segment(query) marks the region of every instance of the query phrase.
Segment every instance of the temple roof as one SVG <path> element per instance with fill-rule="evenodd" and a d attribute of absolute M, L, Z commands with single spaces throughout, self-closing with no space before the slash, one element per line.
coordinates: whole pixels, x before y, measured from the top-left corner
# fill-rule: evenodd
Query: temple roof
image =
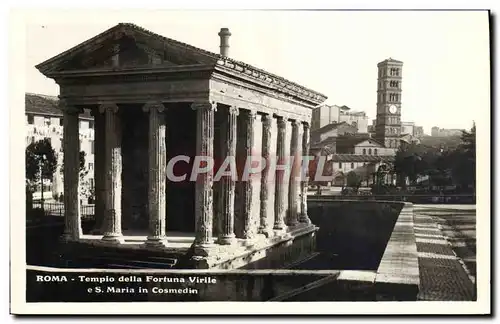
<path fill-rule="evenodd" d="M 168 38 L 131 23 L 121 23 L 98 35 L 35 66 L 40 72 L 49 77 L 55 77 L 66 70 L 68 61 L 78 59 L 92 67 L 96 60 L 109 60 L 112 55 L 116 54 L 116 49 L 112 49 L 112 42 L 117 42 L 120 38 L 127 36 L 144 40 L 146 46 L 150 45 L 159 52 L 164 53 L 173 52 L 176 60 L 175 64 L 195 67 L 208 66 L 214 70 L 231 71 L 264 84 L 278 91 L 295 95 L 319 104 L 328 98 L 324 95 L 281 77 L 250 65 L 191 45 Z M 90 53 L 97 53 L 96 57 L 91 57 Z"/>

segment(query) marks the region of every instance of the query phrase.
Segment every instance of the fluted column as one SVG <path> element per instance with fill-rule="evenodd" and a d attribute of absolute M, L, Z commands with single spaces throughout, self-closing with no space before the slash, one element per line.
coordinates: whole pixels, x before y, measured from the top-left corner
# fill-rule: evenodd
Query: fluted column
<path fill-rule="evenodd" d="M 270 191 L 275 187 L 271 183 L 269 174 L 271 155 L 271 128 L 273 119 L 272 115 L 266 114 L 262 116 L 262 157 L 266 162 L 266 167 L 262 170 L 260 199 L 260 220 L 259 233 L 269 237 L 272 231 L 273 224 L 269 222 L 270 217 L 269 216 L 270 211 L 268 205 L 269 196 L 275 193 Z"/>
<path fill-rule="evenodd" d="M 229 245 L 235 243 L 234 222 L 235 185 L 235 179 L 231 176 L 225 176 L 221 178 L 221 186 L 222 190 L 220 194 L 220 202 L 222 218 L 221 220 L 222 224 L 218 240 L 218 244 Z M 221 159 L 226 159 L 227 157 L 231 157 L 235 159 L 236 155 L 237 129 L 237 120 L 239 113 L 238 107 L 229 107 L 228 112 L 222 125 L 221 126 L 221 146 L 222 150 Z"/>
<path fill-rule="evenodd" d="M 286 201 L 287 198 L 284 192 L 285 188 L 287 184 L 284 177 L 286 172 L 282 170 L 275 170 L 276 174 L 275 197 L 275 219 L 273 229 L 276 234 L 281 234 L 285 231 L 287 227 L 285 223 L 285 217 L 286 209 L 285 211 Z M 282 164 L 286 163 L 286 146 L 286 130 L 287 118 L 283 117 L 278 117 L 277 126 L 278 126 L 277 139 L 277 148 L 276 152 L 277 164 Z"/>
<path fill-rule="evenodd" d="M 307 178 L 309 169 L 308 165 L 303 168 L 303 172 L 307 173 L 303 175 L 301 183 L 301 202 L 299 222 L 303 223 L 310 224 L 311 222 L 308 215 L 307 206 L 308 182 Z M 309 156 L 310 142 L 310 125 L 307 123 L 303 123 L 302 146 L 302 156 Z"/>
<path fill-rule="evenodd" d="M 105 173 L 105 124 L 104 115 L 99 112 L 99 106 L 91 111 L 94 118 L 94 160 L 95 164 L 94 169 L 95 203 L 95 217 L 96 223 L 94 227 L 93 232 L 97 234 L 102 234 L 103 232 L 104 217 L 106 208 L 105 207 L 106 196 L 105 183 L 106 174 Z"/>
<path fill-rule="evenodd" d="M 195 217 L 196 221 L 195 232 L 195 254 L 202 254 L 206 253 L 208 248 L 213 244 L 212 236 L 213 224 L 213 169 L 199 175 L 196 181 L 195 206 Z M 197 122 L 196 155 L 199 156 L 213 157 L 214 153 L 214 115 L 216 108 L 216 103 L 212 102 L 198 102 L 191 105 L 192 109 L 196 110 Z"/>
<path fill-rule="evenodd" d="M 166 149 L 166 133 L 165 108 L 163 104 L 159 103 L 148 103 L 143 106 L 143 111 L 149 113 L 149 148 L 148 152 L 149 170 L 148 204 L 149 210 L 149 234 L 146 242 L 148 245 L 163 246 L 167 243 L 166 234 L 166 166 L 167 162 Z"/>
<path fill-rule="evenodd" d="M 81 109 L 61 103 L 61 107 L 63 110 L 63 158 L 64 168 L 63 172 L 64 180 L 64 199 L 65 225 L 63 237 L 64 240 L 78 240 L 82 235 L 79 190 L 79 154 L 80 150 L 79 131 L 79 115 Z"/>
<path fill-rule="evenodd" d="M 254 175 L 250 173 L 248 179 L 242 179 L 242 200 L 243 204 L 242 208 L 243 218 L 243 233 L 242 238 L 246 240 L 245 244 L 251 245 L 256 237 L 258 226 L 254 220 L 255 215 L 253 214 L 254 192 Z M 256 111 L 252 110 L 246 110 L 243 116 L 246 128 L 245 135 L 245 149 L 244 156 L 246 168 L 250 168 L 249 161 L 254 153 L 254 133 L 255 121 L 258 115 Z"/>
<path fill-rule="evenodd" d="M 292 121 L 292 129 L 290 151 L 290 156 L 293 157 L 293 164 L 291 165 L 291 169 L 289 183 L 288 201 L 289 211 L 287 226 L 294 226 L 298 224 L 297 203 L 297 199 L 299 191 L 299 180 L 297 180 L 298 172 L 301 168 L 297 168 L 297 162 L 300 163 L 298 154 L 299 136 L 299 121 Z"/>
<path fill-rule="evenodd" d="M 106 192 L 106 210 L 104 218 L 104 234 L 102 240 L 119 243 L 123 242 L 123 238 L 121 224 L 121 207 L 122 181 L 121 177 L 122 173 L 121 131 L 121 122 L 118 113 L 118 106 L 115 104 L 106 104 L 99 107 L 100 111 L 105 115 L 105 152 Z"/>

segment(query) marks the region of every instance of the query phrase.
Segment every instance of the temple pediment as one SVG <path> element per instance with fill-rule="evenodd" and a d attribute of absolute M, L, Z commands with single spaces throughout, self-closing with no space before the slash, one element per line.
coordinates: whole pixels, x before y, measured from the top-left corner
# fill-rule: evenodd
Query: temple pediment
<path fill-rule="evenodd" d="M 70 78 L 74 80 L 80 78 L 82 85 L 91 82 L 83 78 L 91 77 L 115 75 L 144 81 L 163 73 L 162 77 L 174 75 L 178 78 L 179 73 L 184 73 L 188 78 L 193 76 L 193 72 L 199 72 L 206 78 L 210 78 L 224 84 L 218 93 L 227 93 L 231 91 L 230 85 L 234 85 L 234 89 L 259 89 L 288 100 L 297 100 L 311 107 L 320 104 L 325 100 L 326 96 L 263 70 L 242 62 L 174 40 L 152 32 L 136 25 L 127 23 L 121 23 L 98 35 L 36 66 L 38 70 L 46 76 L 54 79 L 58 84 L 60 79 L 66 81 Z M 235 94 L 238 99 L 240 94 Z M 86 88 L 85 93 L 89 94 Z"/>
<path fill-rule="evenodd" d="M 111 68 L 126 68 L 156 66 L 170 66 L 214 64 L 217 60 L 216 55 L 191 46 L 150 32 L 132 24 L 120 24 L 40 64 L 36 66 L 44 75 L 49 76 L 67 71 L 80 71 Z"/>

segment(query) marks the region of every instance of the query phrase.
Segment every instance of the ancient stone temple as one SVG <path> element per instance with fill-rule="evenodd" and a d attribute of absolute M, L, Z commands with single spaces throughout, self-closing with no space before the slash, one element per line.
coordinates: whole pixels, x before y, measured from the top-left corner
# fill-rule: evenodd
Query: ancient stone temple
<path fill-rule="evenodd" d="M 317 227 L 310 223 L 307 213 L 307 180 L 283 179 L 288 173 L 280 172 L 271 178 L 269 168 L 247 181 L 225 177 L 214 182 L 215 168 L 198 176 L 194 181 L 189 181 L 195 155 L 213 157 L 216 165 L 228 156 L 236 157 L 237 165 L 251 155 L 281 158 L 306 155 L 309 150 L 309 131 L 312 109 L 324 101 L 325 96 L 272 74 L 228 57 L 230 31 L 224 27 L 220 32 L 221 54 L 215 54 L 159 35 L 132 24 L 120 24 L 38 65 L 38 69 L 46 76 L 55 80 L 60 87 L 60 101 L 64 116 L 63 126 L 65 223 L 64 239 L 72 244 L 127 249 L 143 249 L 180 257 L 188 255 L 195 268 L 279 267 L 313 251 Z M 82 231 L 78 194 L 79 132 L 78 115 L 88 108 L 95 118 L 95 150 L 96 226 L 89 234 Z M 170 179 L 167 175 L 169 165 L 176 176 L 188 173 L 185 179 Z M 175 164 L 169 164 L 174 159 L 179 159 Z M 183 160 L 179 156 L 190 157 Z"/>

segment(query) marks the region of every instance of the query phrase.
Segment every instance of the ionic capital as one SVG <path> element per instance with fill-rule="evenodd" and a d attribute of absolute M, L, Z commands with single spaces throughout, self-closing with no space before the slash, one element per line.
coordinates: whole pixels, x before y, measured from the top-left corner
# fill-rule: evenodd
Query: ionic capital
<path fill-rule="evenodd" d="M 239 114 L 239 108 L 235 106 L 230 106 L 229 109 L 229 114 L 231 115 L 238 116 Z"/>
<path fill-rule="evenodd" d="M 166 111 L 166 107 L 160 102 L 149 102 L 145 104 L 144 104 L 142 108 L 143 111 L 145 112 L 149 112 L 153 109 L 157 110 L 157 112 L 161 113 L 165 111 Z"/>
<path fill-rule="evenodd" d="M 100 113 L 104 113 L 109 110 L 109 111 L 113 113 L 117 113 L 119 108 L 117 107 L 119 106 L 113 103 L 108 103 L 106 104 L 101 104 L 99 107 L 99 111 Z"/>
<path fill-rule="evenodd" d="M 215 102 L 203 101 L 205 102 L 194 102 L 191 104 L 191 108 L 194 110 L 205 110 L 214 111 L 214 113 L 217 109 L 217 103 Z"/>
<path fill-rule="evenodd" d="M 297 128 L 300 126 L 301 126 L 301 121 L 297 120 L 292 120 L 291 123 L 292 127 Z"/>
<path fill-rule="evenodd" d="M 306 130 L 310 129 L 310 125 L 309 122 L 302 122 L 304 130 Z"/>
<path fill-rule="evenodd" d="M 286 127 L 287 121 L 288 123 L 288 118 L 283 116 L 279 116 L 277 120 L 278 127 L 282 128 Z"/>

